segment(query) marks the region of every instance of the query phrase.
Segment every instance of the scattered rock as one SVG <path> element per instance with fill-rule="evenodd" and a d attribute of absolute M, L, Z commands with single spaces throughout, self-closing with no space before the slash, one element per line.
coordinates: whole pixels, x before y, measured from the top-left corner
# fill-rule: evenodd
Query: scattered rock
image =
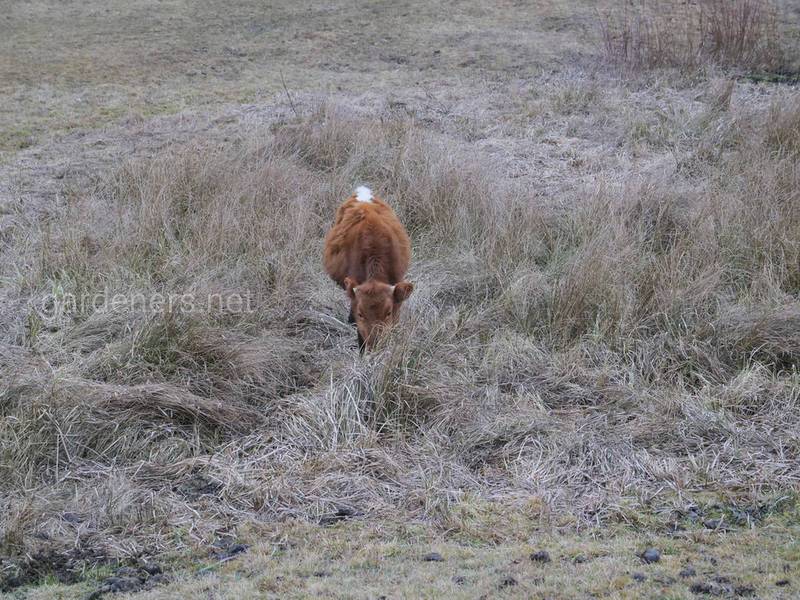
<path fill-rule="evenodd" d="M 655 563 L 660 561 L 661 556 L 660 551 L 654 548 L 649 548 L 643 552 L 641 556 L 642 560 L 647 563 Z"/>
<path fill-rule="evenodd" d="M 350 507 L 344 506 L 339 506 L 335 512 L 324 515 L 319 519 L 319 524 L 326 526 L 334 524 L 346 519 L 357 516 L 360 516 L 362 513 Z"/>
<path fill-rule="evenodd" d="M 61 519 L 69 523 L 81 523 L 84 519 L 78 514 L 74 512 L 65 512 L 61 514 Z"/>
<path fill-rule="evenodd" d="M 551 562 L 551 558 L 549 554 L 546 550 L 538 550 L 540 551 L 533 552 L 530 556 L 531 561 L 542 563 L 547 563 Z"/>
<path fill-rule="evenodd" d="M 686 514 L 689 519 L 693 521 L 699 520 L 702 516 L 702 510 L 695 505 L 689 505 L 686 509 Z"/>
<path fill-rule="evenodd" d="M 500 582 L 499 587 L 502 589 L 508 587 L 512 587 L 518 585 L 518 583 L 516 579 L 512 576 L 507 576 Z"/>
<path fill-rule="evenodd" d="M 690 588 L 690 592 L 697 594 L 711 594 L 716 590 L 715 586 L 708 582 L 697 582 L 692 584 Z"/>
<path fill-rule="evenodd" d="M 581 554 L 579 554 L 572 559 L 573 564 L 582 564 L 588 562 L 589 559 L 585 556 Z"/>
<path fill-rule="evenodd" d="M 776 581 L 775 585 L 781 587 L 790 585 L 790 580 L 786 579 L 784 579 Z"/>
<path fill-rule="evenodd" d="M 639 582 L 643 582 L 648 578 L 642 573 L 637 572 L 632 574 L 632 577 L 634 581 Z"/>
<path fill-rule="evenodd" d="M 158 575 L 163 573 L 162 568 L 158 564 L 152 563 L 145 563 L 140 564 L 140 569 L 149 575 L 152 576 Z"/>
<path fill-rule="evenodd" d="M 443 562 L 445 559 L 440 553 L 436 552 L 431 552 L 424 555 L 422 560 L 426 562 Z"/>
<path fill-rule="evenodd" d="M 692 577 L 696 575 L 696 570 L 691 566 L 687 566 L 679 572 L 679 576 L 683 578 L 687 578 Z"/>
<path fill-rule="evenodd" d="M 231 545 L 224 551 L 218 554 L 217 557 L 220 560 L 224 560 L 229 559 L 248 550 L 249 546 L 245 544 L 236 543 Z"/>

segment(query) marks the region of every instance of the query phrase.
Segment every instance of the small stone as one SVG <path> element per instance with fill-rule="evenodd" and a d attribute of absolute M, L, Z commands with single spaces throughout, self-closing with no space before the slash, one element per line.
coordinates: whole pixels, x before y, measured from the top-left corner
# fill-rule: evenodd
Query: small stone
<path fill-rule="evenodd" d="M 61 514 L 61 518 L 65 521 L 71 523 L 79 523 L 83 521 L 83 518 L 78 514 L 74 512 L 66 512 Z"/>
<path fill-rule="evenodd" d="M 661 556 L 660 551 L 654 548 L 649 548 L 642 553 L 641 558 L 647 563 L 655 563 L 660 561 Z"/>
<path fill-rule="evenodd" d="M 547 563 L 552 562 L 549 553 L 545 550 L 538 550 L 540 551 L 533 552 L 530 556 L 531 561 L 542 563 Z"/>
<path fill-rule="evenodd" d="M 790 580 L 786 579 L 784 579 L 776 581 L 775 585 L 781 587 L 790 585 Z"/>
<path fill-rule="evenodd" d="M 157 575 L 163 573 L 162 568 L 158 564 L 152 563 L 145 563 L 141 565 L 141 570 L 151 576 Z"/>
<path fill-rule="evenodd" d="M 423 561 L 428 562 L 443 562 L 445 559 L 440 553 L 436 552 L 430 552 L 423 556 Z"/>
<path fill-rule="evenodd" d="M 336 515 L 343 517 L 348 517 L 357 516 L 361 514 L 361 513 L 352 507 L 348 506 L 337 506 Z"/>
<path fill-rule="evenodd" d="M 358 516 L 361 516 L 363 513 L 349 506 L 338 506 L 335 512 L 324 515 L 320 517 L 319 522 L 322 525 L 327 526 L 332 525 L 347 519 Z"/>
<path fill-rule="evenodd" d="M 687 509 L 687 515 L 691 521 L 695 521 L 699 520 L 702 516 L 702 511 L 696 506 L 688 506 Z"/>
<path fill-rule="evenodd" d="M 692 577 L 696 575 L 696 570 L 691 566 L 687 566 L 679 572 L 679 576 L 683 578 L 687 578 Z"/>
<path fill-rule="evenodd" d="M 697 594 L 709 594 L 713 592 L 716 588 L 711 583 L 705 582 L 695 582 L 690 588 L 690 592 Z"/>
<path fill-rule="evenodd" d="M 703 525 L 708 529 L 716 530 L 720 529 L 724 529 L 723 524 L 723 519 L 708 519 L 703 521 Z"/>
<path fill-rule="evenodd" d="M 244 544 L 235 544 L 227 549 L 227 554 L 231 556 L 245 552 L 248 548 L 248 546 Z"/>
<path fill-rule="evenodd" d="M 501 589 L 503 588 L 516 586 L 518 583 L 516 579 L 512 576 L 507 576 L 500 582 L 499 586 Z"/>
<path fill-rule="evenodd" d="M 239 543 L 233 543 L 215 556 L 219 560 L 227 560 L 233 557 L 243 553 L 247 551 L 249 547 L 248 545 Z"/>
<path fill-rule="evenodd" d="M 648 578 L 642 573 L 637 572 L 632 574 L 632 577 L 634 581 L 641 582 L 639 583 L 643 582 Z"/>

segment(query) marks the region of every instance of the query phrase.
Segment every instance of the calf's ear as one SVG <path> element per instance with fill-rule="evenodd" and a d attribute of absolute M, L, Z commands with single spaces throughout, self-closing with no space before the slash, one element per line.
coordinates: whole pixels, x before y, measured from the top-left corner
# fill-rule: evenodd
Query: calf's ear
<path fill-rule="evenodd" d="M 350 298 L 352 299 L 355 297 L 356 287 L 357 283 L 353 279 L 349 277 L 345 277 L 344 282 L 344 287 Z"/>
<path fill-rule="evenodd" d="M 395 285 L 394 288 L 393 295 L 395 302 L 400 303 L 406 300 L 411 294 L 414 288 L 413 284 L 407 281 L 403 281 Z"/>

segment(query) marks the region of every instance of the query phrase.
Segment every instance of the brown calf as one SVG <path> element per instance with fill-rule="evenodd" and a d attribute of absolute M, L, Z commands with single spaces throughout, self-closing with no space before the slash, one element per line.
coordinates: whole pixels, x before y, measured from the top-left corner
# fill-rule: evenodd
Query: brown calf
<path fill-rule="evenodd" d="M 409 238 L 404 228 L 389 205 L 377 197 L 366 187 L 360 187 L 337 210 L 334 224 L 325 239 L 324 264 L 326 271 L 339 286 L 346 290 L 351 302 L 350 321 L 356 323 L 360 349 L 372 348 L 377 340 L 381 331 L 396 322 L 401 304 L 409 297 L 413 290 L 413 284 L 403 280 L 409 265 L 411 250 Z"/>

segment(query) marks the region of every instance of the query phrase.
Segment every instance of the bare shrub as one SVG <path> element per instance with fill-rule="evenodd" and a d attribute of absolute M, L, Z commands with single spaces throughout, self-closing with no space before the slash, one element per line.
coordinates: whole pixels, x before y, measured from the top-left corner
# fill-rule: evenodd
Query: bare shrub
<path fill-rule="evenodd" d="M 627 2 L 621 9 L 612 9 L 600 17 L 600 27 L 606 56 L 612 63 L 635 68 L 675 67 L 692 70 L 709 63 L 735 67 L 771 69 L 779 68 L 783 60 L 779 42 L 778 9 L 773 0 L 700 0 L 696 2 L 680 2 L 672 0 L 641 0 L 631 6 Z"/>
<path fill-rule="evenodd" d="M 796 98 L 788 99 L 782 102 L 776 102 L 772 104 L 765 127 L 767 144 L 780 155 L 790 157 L 800 156 L 800 100 Z"/>

